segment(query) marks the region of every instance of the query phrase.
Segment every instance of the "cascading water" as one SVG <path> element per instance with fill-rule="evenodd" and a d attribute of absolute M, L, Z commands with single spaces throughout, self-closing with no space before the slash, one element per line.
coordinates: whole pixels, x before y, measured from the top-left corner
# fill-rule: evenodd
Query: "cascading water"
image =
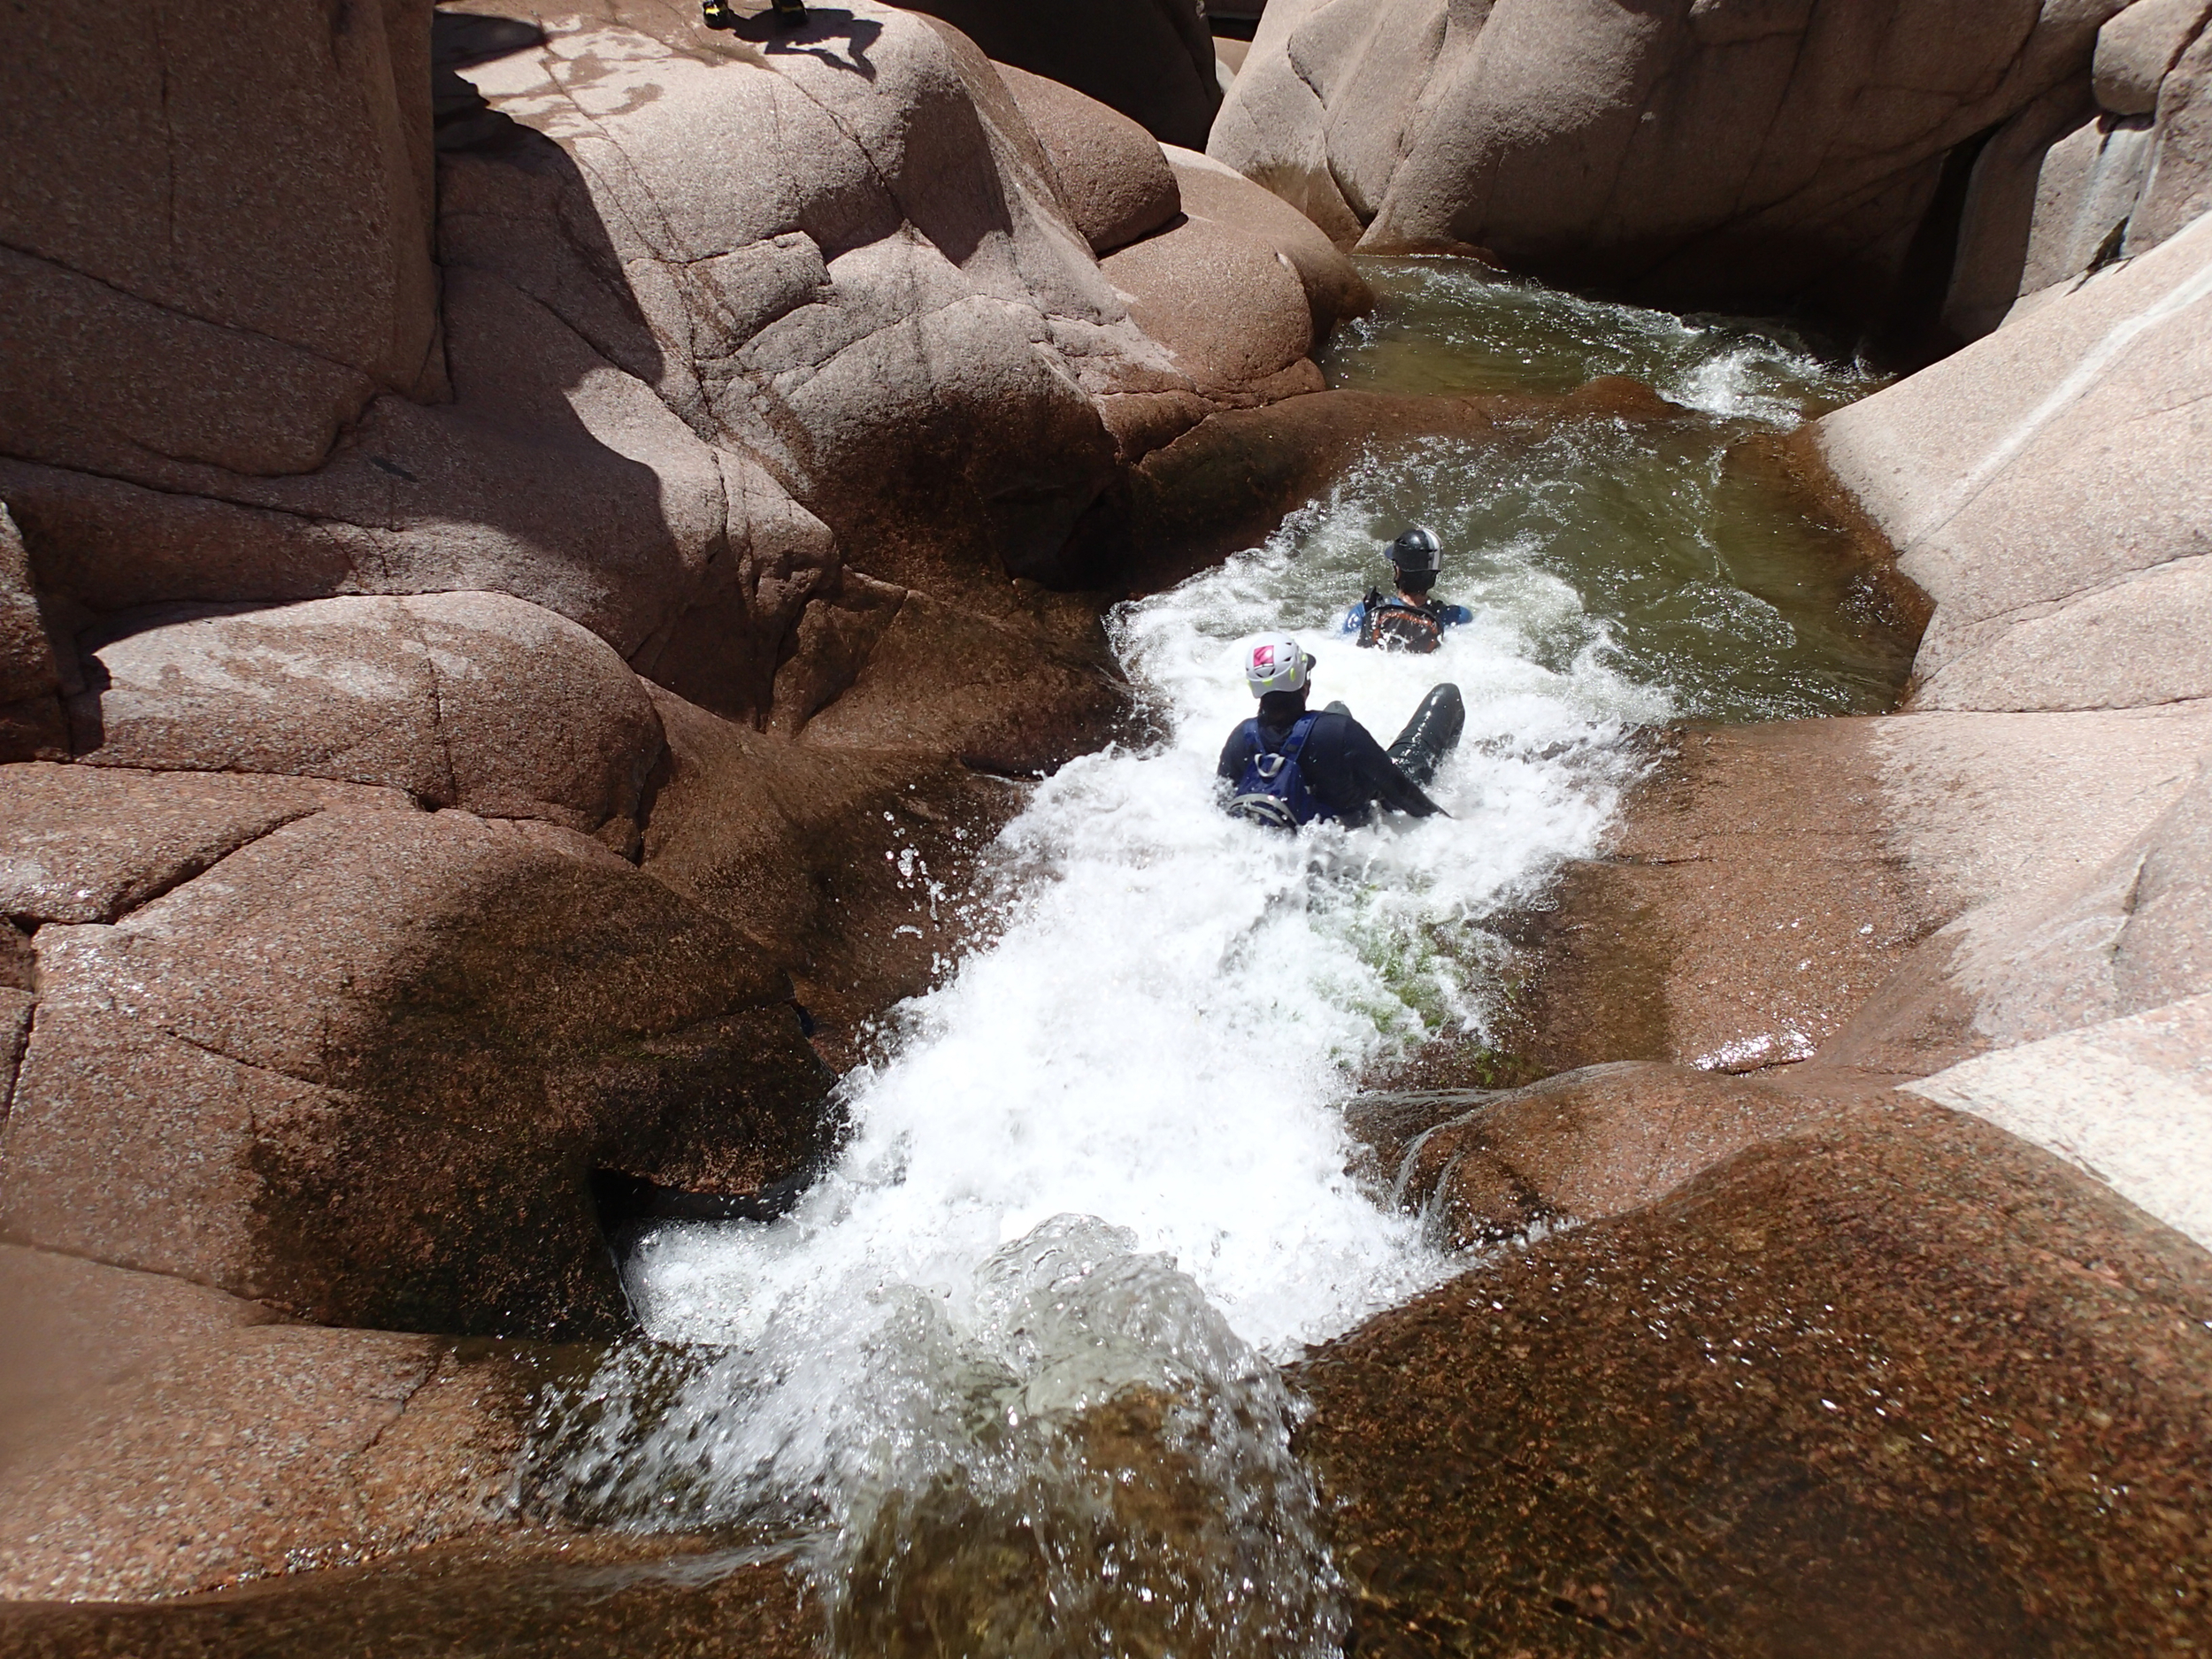
<path fill-rule="evenodd" d="M 1546 296 L 1592 327 L 1629 318 L 1668 347 L 1621 365 L 1704 412 L 1654 432 L 1596 419 L 1505 449 L 1436 441 L 1372 457 L 1263 546 L 1115 618 L 1122 660 L 1158 714 L 1158 741 L 1082 758 L 1042 782 L 996 847 L 994 938 L 900 1013 L 884 1056 L 841 1085 L 853 1134 L 836 1166 L 780 1222 L 665 1225 L 637 1243 L 626 1278 L 652 1341 L 626 1350 L 549 1416 L 533 1479 L 584 1512 L 646 1525 L 736 1525 L 803 1543 L 847 1652 L 1318 1655 L 1334 1651 L 1340 1626 L 1311 1486 L 1289 1449 L 1297 1409 L 1273 1363 L 1432 1283 L 1451 1265 L 1356 1180 L 1340 1108 L 1363 1071 L 1447 1025 L 1480 1033 L 1494 994 L 1484 920 L 1529 897 L 1562 860 L 1591 853 L 1631 768 L 1622 732 L 1678 713 L 1808 712 L 1851 705 L 1866 672 L 1727 575 L 1724 447 L 1754 424 L 1782 422 L 1842 382 L 1785 342 Z M 1269 834 L 1218 811 L 1212 770 L 1224 737 L 1249 710 L 1240 646 L 1262 631 L 1295 632 L 1317 655 L 1317 702 L 1340 697 L 1386 741 L 1434 680 L 1456 680 L 1468 703 L 1467 738 L 1432 789 L 1451 818 Z M 1344 605 L 1380 576 L 1379 541 L 1414 518 L 1434 524 L 1452 550 L 1440 593 L 1476 613 L 1429 658 L 1359 651 L 1334 629 Z M 1704 597 L 1651 558 L 1650 586 L 1592 567 L 1641 517 L 1680 518 Z M 1753 657 L 1757 671 L 1713 674 L 1665 643 L 1665 603 L 1686 606 L 1714 663 Z M 1531 291 L 1441 265 L 1454 305 L 1511 307 Z M 1389 345 L 1389 320 L 1339 349 L 1340 377 Z"/>

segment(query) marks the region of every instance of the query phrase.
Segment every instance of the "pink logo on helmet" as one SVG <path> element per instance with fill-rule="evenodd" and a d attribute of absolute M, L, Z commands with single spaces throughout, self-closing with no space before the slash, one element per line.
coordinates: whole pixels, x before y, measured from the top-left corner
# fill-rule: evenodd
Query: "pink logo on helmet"
<path fill-rule="evenodd" d="M 1255 667 L 1271 669 L 1275 665 L 1275 648 L 1271 645 L 1264 645 L 1254 649 L 1253 660 Z"/>

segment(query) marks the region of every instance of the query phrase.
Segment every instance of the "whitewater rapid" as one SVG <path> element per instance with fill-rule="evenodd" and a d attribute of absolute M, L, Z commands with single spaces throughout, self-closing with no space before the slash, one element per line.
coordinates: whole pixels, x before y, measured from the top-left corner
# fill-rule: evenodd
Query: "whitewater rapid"
<path fill-rule="evenodd" d="M 902 1014 L 892 1058 L 848 1078 L 842 1094 L 855 1128 L 846 1155 L 793 1216 L 772 1226 L 670 1227 L 632 1260 L 630 1283 L 648 1329 L 674 1340 L 754 1343 L 805 1311 L 867 1295 L 881 1282 L 954 1286 L 989 1253 L 1057 1214 L 1092 1215 L 1131 1232 L 1139 1250 L 1170 1254 L 1248 1343 L 1277 1356 L 1337 1333 L 1437 1271 L 1401 1217 L 1380 1213 L 1350 1178 L 1340 1103 L 1364 1068 L 1448 1024 L 1479 1029 L 1486 1008 L 1476 924 L 1567 859 L 1593 851 L 1621 771 L 1611 739 L 1624 722 L 1664 714 L 1665 703 L 1608 671 L 1601 635 L 1559 673 L 1536 665 L 1536 639 L 1582 620 L 1571 589 L 1536 572 L 1459 588 L 1478 616 L 1430 658 L 1360 650 L 1333 631 L 1342 581 L 1301 582 L 1293 568 L 1372 545 L 1356 486 L 1312 523 L 1116 619 L 1121 656 L 1166 726 L 1162 742 L 1078 759 L 1045 781 L 1000 840 L 998 937 Z M 1387 741 L 1432 683 L 1451 678 L 1469 699 L 1468 737 L 1434 788 L 1452 818 L 1263 834 L 1218 810 L 1213 772 L 1223 739 L 1254 707 L 1240 671 L 1246 640 L 1278 628 L 1294 631 L 1316 655 L 1316 700 L 1341 697 Z"/>
<path fill-rule="evenodd" d="M 1031 1637 L 994 1636 L 993 1652 L 1119 1651 L 1148 1619 L 1173 1651 L 1328 1654 L 1340 1629 L 1310 1483 L 1289 1450 L 1297 1409 L 1275 1365 L 1438 1280 L 1452 1265 L 1359 1179 L 1340 1108 L 1364 1075 L 1444 1031 L 1479 1042 L 1494 1014 L 1503 945 L 1484 924 L 1532 897 L 1563 861 L 1592 854 L 1634 765 L 1622 735 L 1679 710 L 1561 570 L 1558 547 L 1605 488 L 1556 474 L 1578 457 L 1625 453 L 1626 426 L 1552 432 L 1517 457 L 1441 440 L 1370 457 L 1263 545 L 1112 618 L 1112 642 L 1153 718 L 1154 741 L 1079 758 L 1039 783 L 992 851 L 985 942 L 897 1014 L 882 1056 L 840 1084 L 851 1134 L 834 1166 L 778 1222 L 661 1225 L 628 1255 L 625 1280 L 651 1342 L 624 1351 L 548 1419 L 538 1461 L 573 1508 L 634 1525 L 739 1525 L 805 1541 L 842 1648 L 880 1649 L 903 1621 L 1003 1619 L 1016 1604 L 1041 1609 Z M 1341 698 L 1386 743 L 1435 681 L 1456 681 L 1469 710 L 1464 740 L 1431 790 L 1450 817 L 1269 833 L 1220 812 L 1214 765 L 1225 736 L 1254 708 L 1240 665 L 1254 636 L 1288 632 L 1315 654 L 1314 702 Z M 1343 608 L 1386 574 L 1379 548 L 1416 514 L 1437 518 L 1451 552 L 1438 595 L 1475 613 L 1427 658 L 1360 650 L 1337 629 Z M 1164 1470 L 1197 1470 L 1218 1514 L 1204 1539 L 1155 1536 L 1189 1507 L 1151 1490 Z M 1747 349 L 1727 341 L 1680 364 L 1678 392 L 1709 400 Z M 1770 607 L 1731 588 L 1724 626 L 1771 630 Z M 1009 1560 L 1038 1576 L 1018 1591 L 997 1582 Z M 1519 489 L 1510 533 L 1484 518 Z"/>

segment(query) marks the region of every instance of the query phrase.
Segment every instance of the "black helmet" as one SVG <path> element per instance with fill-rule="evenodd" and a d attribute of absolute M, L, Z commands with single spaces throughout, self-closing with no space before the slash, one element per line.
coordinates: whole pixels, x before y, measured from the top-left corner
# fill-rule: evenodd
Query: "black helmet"
<path fill-rule="evenodd" d="M 1433 533 L 1425 526 L 1416 526 L 1405 530 L 1389 545 L 1388 557 L 1393 565 L 1402 572 L 1434 573 L 1441 569 L 1441 545 Z"/>

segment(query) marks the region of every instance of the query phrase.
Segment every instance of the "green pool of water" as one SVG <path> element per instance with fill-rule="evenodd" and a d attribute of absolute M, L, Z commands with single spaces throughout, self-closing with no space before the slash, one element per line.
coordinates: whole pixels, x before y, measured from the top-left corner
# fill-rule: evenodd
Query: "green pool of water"
<path fill-rule="evenodd" d="M 1497 273 L 1472 260 L 1423 257 L 1361 262 L 1380 300 L 1375 313 L 1342 328 L 1317 357 L 1331 387 L 1438 395 L 1571 391 L 1602 375 L 1628 375 L 1654 388 L 1682 411 L 1660 423 L 1593 418 L 1549 425 L 1518 442 L 1439 438 L 1377 454 L 1288 534 L 1306 541 L 1322 580 L 1348 586 L 1385 578 L 1378 546 L 1407 522 L 1426 522 L 1445 537 L 1448 556 L 1440 596 L 1479 607 L 1502 587 L 1555 577 L 1578 597 L 1578 613 L 1553 629 L 1544 650 L 1563 662 L 1597 650 L 1626 678 L 1663 692 L 1672 718 L 1740 721 L 1884 710 L 1895 704 L 1917 640 L 1892 613 L 1846 538 L 1770 461 L 1774 442 L 1803 422 L 1879 388 L 1882 379 L 1775 322 L 1660 312 L 1576 296 Z"/>

